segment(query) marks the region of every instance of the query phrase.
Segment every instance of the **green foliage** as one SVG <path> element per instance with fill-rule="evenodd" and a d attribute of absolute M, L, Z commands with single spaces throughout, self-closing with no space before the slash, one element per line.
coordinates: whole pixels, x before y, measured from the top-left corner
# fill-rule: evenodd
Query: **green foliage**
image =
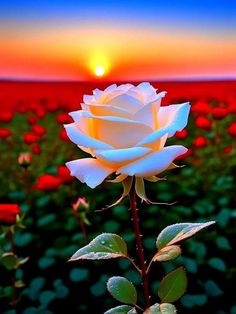
<path fill-rule="evenodd" d="M 176 313 L 176 309 L 174 305 L 168 303 L 164 303 L 160 304 L 157 303 L 153 305 L 152 306 L 145 310 L 144 314 L 174 314 Z"/>
<path fill-rule="evenodd" d="M 119 301 L 127 304 L 131 304 L 135 305 L 137 302 L 137 293 L 135 288 L 131 282 L 125 278 L 120 276 L 116 276 L 110 278 L 107 283 L 107 288 L 110 293 L 115 299 Z"/>
<path fill-rule="evenodd" d="M 115 234 L 108 233 L 104 233 L 100 235 L 99 235 L 86 246 L 80 249 L 75 253 L 73 255 L 70 259 L 70 261 L 73 261 L 81 259 L 95 260 L 102 259 L 117 258 L 122 257 L 126 257 L 127 253 L 127 248 L 126 244 L 123 239 L 119 236 Z"/>
<path fill-rule="evenodd" d="M 130 314 L 134 313 L 133 314 L 137 313 L 131 306 L 125 305 L 122 305 L 115 307 L 105 312 L 104 314 Z"/>
<path fill-rule="evenodd" d="M 179 299 L 185 292 L 187 285 L 187 281 L 186 274 L 183 268 L 181 267 L 180 267 L 167 274 L 162 280 L 160 286 L 158 290 L 158 295 L 160 298 L 162 302 L 173 302 Z"/>

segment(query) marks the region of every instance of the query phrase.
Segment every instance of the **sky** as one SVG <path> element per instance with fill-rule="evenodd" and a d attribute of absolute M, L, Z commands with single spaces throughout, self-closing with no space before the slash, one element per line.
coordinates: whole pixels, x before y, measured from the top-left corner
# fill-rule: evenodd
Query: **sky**
<path fill-rule="evenodd" d="M 236 79 L 236 1 L 232 0 L 173 0 L 109 1 L 51 0 L 17 1 L 9 0 L 0 2 L 0 79 L 38 80 L 113 80 L 164 80 L 187 79 Z M 103 67 L 105 73 L 103 77 L 96 78 L 95 71 L 97 66 Z"/>

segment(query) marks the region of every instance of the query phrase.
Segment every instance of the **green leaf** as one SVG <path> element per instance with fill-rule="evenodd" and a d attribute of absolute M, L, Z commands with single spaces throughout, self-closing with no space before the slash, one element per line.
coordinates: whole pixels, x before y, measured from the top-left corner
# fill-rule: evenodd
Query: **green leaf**
<path fill-rule="evenodd" d="M 14 253 L 10 252 L 9 253 L 5 253 L 1 256 L 0 261 L 1 263 L 6 269 L 11 270 L 15 269 L 19 266 L 19 262 L 18 258 Z"/>
<path fill-rule="evenodd" d="M 137 294 L 136 290 L 134 286 L 130 281 L 123 277 L 118 276 L 114 276 L 109 279 L 107 283 L 107 288 L 111 295 L 116 299 L 121 302 L 123 302 L 127 304 L 136 304 L 137 300 Z"/>
<path fill-rule="evenodd" d="M 157 248 L 160 249 L 168 245 L 172 245 L 191 237 L 203 229 L 215 223 L 215 221 L 209 221 L 211 222 L 203 223 L 183 223 L 171 225 L 165 228 L 159 235 L 157 239 L 156 244 Z"/>
<path fill-rule="evenodd" d="M 82 259 L 87 260 L 93 260 L 108 259 L 113 258 L 126 257 L 127 255 L 127 246 L 124 240 L 119 236 L 115 234 L 107 233 L 103 233 L 92 240 L 89 244 L 84 247 L 80 249 L 71 257 L 69 261 L 73 261 Z"/>
<path fill-rule="evenodd" d="M 163 248 L 155 254 L 154 258 L 153 256 L 153 261 L 157 261 L 161 262 L 168 261 L 172 260 L 176 258 L 181 254 L 181 250 L 179 246 L 177 245 L 172 245 Z"/>
<path fill-rule="evenodd" d="M 222 259 L 217 257 L 212 257 L 214 258 L 210 258 L 208 262 L 209 265 L 213 268 L 217 269 L 217 270 L 225 272 L 226 271 L 226 267 L 225 263 Z"/>
<path fill-rule="evenodd" d="M 157 303 L 153 305 L 152 306 L 145 310 L 144 314 L 174 314 L 176 313 L 176 309 L 174 305 L 168 303 L 164 303 L 160 304 Z"/>
<path fill-rule="evenodd" d="M 183 268 L 184 267 L 179 267 L 165 276 L 161 282 L 160 286 L 158 290 L 158 294 L 162 302 L 173 302 L 179 299 L 184 293 L 186 289 L 187 285 L 187 281 L 186 274 Z"/>
<path fill-rule="evenodd" d="M 121 305 L 110 309 L 103 314 L 129 314 L 131 310 L 133 314 L 137 313 L 135 309 L 135 308 L 132 307 L 128 305 Z"/>

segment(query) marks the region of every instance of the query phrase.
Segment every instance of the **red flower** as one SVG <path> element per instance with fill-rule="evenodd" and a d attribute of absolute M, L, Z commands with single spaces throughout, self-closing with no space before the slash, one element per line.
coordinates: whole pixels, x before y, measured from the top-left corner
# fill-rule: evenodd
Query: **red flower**
<path fill-rule="evenodd" d="M 199 114 L 207 114 L 211 112 L 211 107 L 207 102 L 201 101 L 199 101 L 197 102 L 191 106 L 191 111 Z"/>
<path fill-rule="evenodd" d="M 6 128 L 0 128 L 0 138 L 6 138 L 10 136 L 12 134 L 10 130 Z"/>
<path fill-rule="evenodd" d="M 221 119 L 225 118 L 228 114 L 229 113 L 227 109 L 223 107 L 216 107 L 212 109 L 212 116 L 216 119 Z"/>
<path fill-rule="evenodd" d="M 35 134 L 31 132 L 26 132 L 24 135 L 23 139 L 26 144 L 32 144 L 36 142 L 37 142 L 38 138 L 39 137 Z"/>
<path fill-rule="evenodd" d="M 27 122 L 30 124 L 35 124 L 37 121 L 37 117 L 35 116 L 30 116 L 27 118 Z"/>
<path fill-rule="evenodd" d="M 36 125 L 36 124 L 32 126 L 32 128 L 33 132 L 39 136 L 43 136 L 46 132 L 46 130 L 43 126 L 39 125 Z"/>
<path fill-rule="evenodd" d="M 199 116 L 195 121 L 195 125 L 200 128 L 208 130 L 211 128 L 211 121 L 204 116 Z"/>
<path fill-rule="evenodd" d="M 187 137 L 188 133 L 186 129 L 182 129 L 184 130 L 178 131 L 175 133 L 175 137 L 179 139 L 183 139 Z"/>
<path fill-rule="evenodd" d="M 59 134 L 59 137 L 63 140 L 67 142 L 70 142 L 69 136 L 68 138 L 66 131 L 64 130 L 66 129 L 62 129 Z"/>
<path fill-rule="evenodd" d="M 61 178 L 54 176 L 50 174 L 42 174 L 38 179 L 34 187 L 37 190 L 52 190 L 56 189 L 60 186 L 62 182 Z"/>
<path fill-rule="evenodd" d="M 45 109 L 41 108 L 37 108 L 36 111 L 36 115 L 39 116 L 37 117 L 41 119 L 45 117 L 46 113 Z"/>
<path fill-rule="evenodd" d="M 236 102 L 235 102 L 233 103 L 232 103 L 228 105 L 228 109 L 229 113 L 236 114 Z"/>
<path fill-rule="evenodd" d="M 62 182 L 64 183 L 68 183 L 74 180 L 74 177 L 71 176 L 70 173 L 69 169 L 65 166 L 59 166 L 57 170 L 58 174 L 58 177 L 61 178 Z"/>
<path fill-rule="evenodd" d="M 204 147 L 208 145 L 208 140 L 203 136 L 199 136 L 195 138 L 194 141 L 194 145 L 197 147 Z"/>
<path fill-rule="evenodd" d="M 53 112 L 57 110 L 58 108 L 58 103 L 55 101 L 51 101 L 47 103 L 46 106 L 48 112 Z"/>
<path fill-rule="evenodd" d="M 236 122 L 234 122 L 230 124 L 228 128 L 228 134 L 229 134 L 234 137 L 236 137 Z"/>
<path fill-rule="evenodd" d="M 20 213 L 20 209 L 18 205 L 16 204 L 0 204 L 0 222 L 11 224 L 12 224 L 16 223 L 16 215 Z"/>
<path fill-rule="evenodd" d="M 233 149 L 233 147 L 232 146 L 229 146 L 225 147 L 223 151 L 225 153 L 223 154 L 227 154 L 230 153 Z"/>
<path fill-rule="evenodd" d="M 64 113 L 61 113 L 57 115 L 56 120 L 59 124 L 65 124 L 73 122 L 73 120 L 68 114 Z"/>
<path fill-rule="evenodd" d="M 10 122 L 12 120 L 13 116 L 12 112 L 8 111 L 3 111 L 5 112 L 1 112 L 0 115 L 0 122 Z"/>
<path fill-rule="evenodd" d="M 38 144 L 36 143 L 34 143 L 32 147 L 32 150 L 33 154 L 38 155 L 41 153 L 41 150 Z"/>

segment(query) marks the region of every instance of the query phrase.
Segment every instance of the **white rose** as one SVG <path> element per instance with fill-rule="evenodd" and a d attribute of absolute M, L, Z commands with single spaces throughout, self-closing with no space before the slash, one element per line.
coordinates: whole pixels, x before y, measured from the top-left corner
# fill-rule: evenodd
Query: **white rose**
<path fill-rule="evenodd" d="M 190 108 L 189 103 L 160 107 L 161 99 L 165 96 L 166 92 L 157 93 L 155 89 L 148 83 L 140 83 L 137 87 L 130 84 L 125 84 L 118 86 L 114 84 L 110 86 L 103 91 L 95 89 L 92 96 L 85 95 L 83 99 L 82 110 L 75 111 L 70 114 L 75 122 L 64 126 L 69 137 L 82 150 L 92 155 L 92 158 L 85 158 L 65 163 L 70 170 L 72 175 L 76 177 L 82 182 L 93 188 L 100 184 L 106 177 L 115 172 L 117 175 L 142 177 L 143 178 L 156 175 L 167 169 L 176 157 L 184 153 L 188 150 L 180 145 L 164 146 L 168 137 L 172 137 L 176 131 L 180 131 L 186 126 Z"/>

